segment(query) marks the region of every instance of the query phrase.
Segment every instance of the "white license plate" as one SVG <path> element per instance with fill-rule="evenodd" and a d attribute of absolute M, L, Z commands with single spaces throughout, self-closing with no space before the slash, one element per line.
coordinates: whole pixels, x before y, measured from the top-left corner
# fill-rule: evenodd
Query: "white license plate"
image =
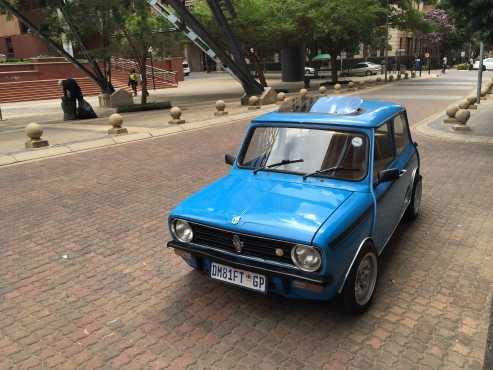
<path fill-rule="evenodd" d="M 213 262 L 210 269 L 210 276 L 211 278 L 239 286 L 265 293 L 266 289 L 266 277 L 263 275 L 239 269 L 234 268 Z"/>

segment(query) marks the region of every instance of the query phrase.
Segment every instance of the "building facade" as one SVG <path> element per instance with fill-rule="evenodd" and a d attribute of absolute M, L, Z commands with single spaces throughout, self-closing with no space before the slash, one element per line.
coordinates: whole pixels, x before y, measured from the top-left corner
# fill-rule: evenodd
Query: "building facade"
<path fill-rule="evenodd" d="M 0 15 L 0 53 L 4 55 L 9 59 L 26 59 L 41 56 L 52 55 L 52 53 L 44 42 L 30 32 L 28 28 L 16 18 L 4 13 Z M 23 5 L 24 13 L 34 24 L 39 25 L 43 17 L 42 8 L 44 4 L 44 0 L 24 0 Z"/>

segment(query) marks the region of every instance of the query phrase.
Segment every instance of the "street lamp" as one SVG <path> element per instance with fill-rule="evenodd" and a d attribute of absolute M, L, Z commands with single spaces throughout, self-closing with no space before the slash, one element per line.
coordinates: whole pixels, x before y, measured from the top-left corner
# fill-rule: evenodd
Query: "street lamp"
<path fill-rule="evenodd" d="M 153 61 L 153 49 L 151 45 L 148 50 L 148 51 L 150 55 L 151 66 L 151 70 L 153 86 L 153 90 L 155 90 L 156 89 L 155 82 L 154 66 Z"/>

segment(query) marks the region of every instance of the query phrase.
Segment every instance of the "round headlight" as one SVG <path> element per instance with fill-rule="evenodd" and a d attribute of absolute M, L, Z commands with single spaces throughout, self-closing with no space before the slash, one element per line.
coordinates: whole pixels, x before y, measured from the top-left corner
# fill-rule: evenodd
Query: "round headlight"
<path fill-rule="evenodd" d="M 321 266 L 322 261 L 320 253 L 316 248 L 309 246 L 301 245 L 297 245 L 292 249 L 291 254 L 292 259 L 295 265 L 304 271 L 309 272 L 314 272 L 318 270 Z"/>
<path fill-rule="evenodd" d="M 181 220 L 174 220 L 172 226 L 172 230 L 175 237 L 181 242 L 187 243 L 192 241 L 193 237 L 193 231 L 190 225 L 187 221 Z"/>

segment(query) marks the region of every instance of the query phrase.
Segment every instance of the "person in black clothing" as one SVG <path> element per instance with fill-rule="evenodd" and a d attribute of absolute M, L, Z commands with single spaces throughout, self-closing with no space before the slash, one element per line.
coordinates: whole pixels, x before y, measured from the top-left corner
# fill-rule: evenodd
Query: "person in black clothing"
<path fill-rule="evenodd" d="M 71 79 L 62 80 L 60 81 L 61 87 L 62 85 L 64 95 L 64 99 L 67 100 L 73 101 L 77 100 L 79 108 L 83 105 L 83 101 L 84 101 L 82 92 L 79 86 L 75 80 L 70 78 Z"/>

